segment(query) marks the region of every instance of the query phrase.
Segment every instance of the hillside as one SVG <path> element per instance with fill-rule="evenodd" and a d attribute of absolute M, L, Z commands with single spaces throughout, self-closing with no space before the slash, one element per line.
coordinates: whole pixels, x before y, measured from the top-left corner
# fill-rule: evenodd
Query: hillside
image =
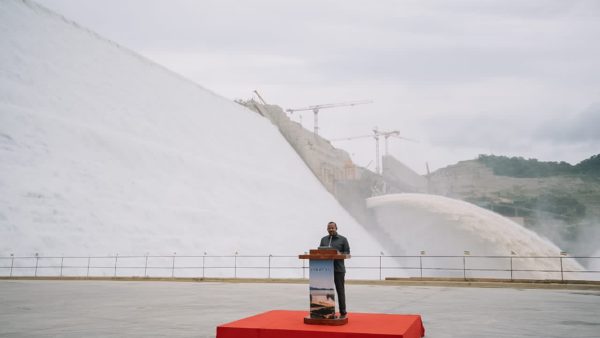
<path fill-rule="evenodd" d="M 600 156 L 596 155 L 573 166 L 567 163 L 545 162 L 515 158 L 482 155 L 478 159 L 466 161 L 436 171 L 430 175 L 430 189 L 434 193 L 466 200 L 520 221 L 527 227 L 550 239 L 571 252 L 588 255 L 593 254 L 598 248 L 596 239 L 600 239 L 600 171 L 596 169 Z"/>
<path fill-rule="evenodd" d="M 575 165 L 572 165 L 566 162 L 543 162 L 536 159 L 525 159 L 521 157 L 512 157 L 488 155 L 480 155 L 477 160 L 493 170 L 494 174 L 500 176 L 523 178 L 548 177 L 553 176 L 569 176 L 592 177 L 600 177 L 600 154 L 586 159 Z"/>

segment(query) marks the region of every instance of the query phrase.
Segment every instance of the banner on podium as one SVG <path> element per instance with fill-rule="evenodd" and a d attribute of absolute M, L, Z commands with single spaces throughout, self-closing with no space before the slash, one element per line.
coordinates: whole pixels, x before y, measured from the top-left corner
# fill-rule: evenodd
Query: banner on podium
<path fill-rule="evenodd" d="M 309 264 L 310 276 L 310 318 L 319 319 L 335 319 L 335 289 L 333 269 L 333 260 L 310 260 Z"/>

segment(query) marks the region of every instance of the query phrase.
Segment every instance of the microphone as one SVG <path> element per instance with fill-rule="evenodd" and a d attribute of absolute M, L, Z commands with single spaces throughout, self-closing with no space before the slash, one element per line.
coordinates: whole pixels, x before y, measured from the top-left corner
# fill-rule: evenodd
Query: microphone
<path fill-rule="evenodd" d="M 329 238 L 330 236 L 328 247 L 331 247 L 332 236 L 330 234 Z"/>

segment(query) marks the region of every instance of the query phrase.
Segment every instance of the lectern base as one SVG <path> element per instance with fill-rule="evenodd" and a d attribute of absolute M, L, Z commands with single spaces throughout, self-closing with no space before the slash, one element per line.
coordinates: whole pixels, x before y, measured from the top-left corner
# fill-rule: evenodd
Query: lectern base
<path fill-rule="evenodd" d="M 328 319 L 319 319 L 315 318 L 305 317 L 304 320 L 304 324 L 317 325 L 328 325 L 335 326 L 344 325 L 348 323 L 348 318 L 346 317 L 342 318 Z"/>

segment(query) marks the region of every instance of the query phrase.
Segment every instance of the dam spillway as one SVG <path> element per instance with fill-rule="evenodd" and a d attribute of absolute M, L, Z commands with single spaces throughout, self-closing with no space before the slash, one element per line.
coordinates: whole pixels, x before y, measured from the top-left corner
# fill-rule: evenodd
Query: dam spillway
<path fill-rule="evenodd" d="M 561 271 L 561 259 L 557 259 L 561 252 L 559 247 L 520 225 L 500 215 L 467 202 L 437 195 L 406 193 L 384 195 L 372 197 L 367 200 L 367 206 L 373 210 L 379 225 L 379 230 L 389 239 L 388 248 L 392 245 L 392 255 L 416 255 L 423 252 L 428 256 L 455 255 L 489 256 L 489 259 L 471 259 L 471 267 L 475 269 L 520 270 L 518 278 L 561 279 L 556 271 Z M 564 259 L 562 270 L 568 271 L 580 271 L 584 268 L 573 259 Z M 510 263 L 515 265 L 509 268 L 507 259 L 493 258 L 494 256 L 515 257 Z M 497 277 L 497 273 L 480 273 L 478 277 Z M 447 259 L 440 257 L 437 263 Z M 431 264 L 436 265 L 435 260 L 430 259 Z M 546 257 L 544 258 L 524 258 L 526 257 Z"/>

